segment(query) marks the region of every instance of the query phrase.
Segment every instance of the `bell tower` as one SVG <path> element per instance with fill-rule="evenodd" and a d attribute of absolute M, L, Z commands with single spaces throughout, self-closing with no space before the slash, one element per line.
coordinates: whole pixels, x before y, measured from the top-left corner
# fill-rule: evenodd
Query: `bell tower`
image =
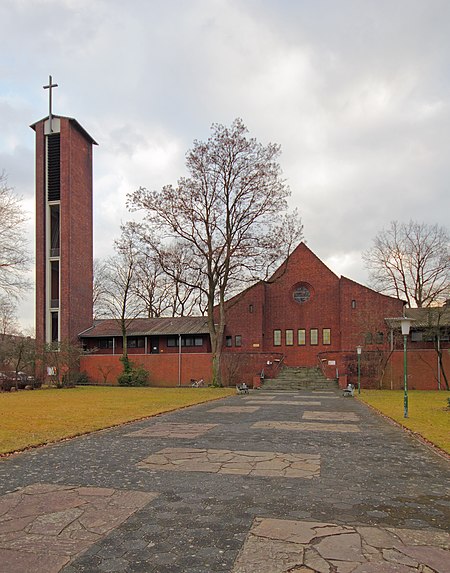
<path fill-rule="evenodd" d="M 36 339 L 38 343 L 57 343 L 63 341 L 75 342 L 79 333 L 92 325 L 93 317 L 93 220 L 92 205 L 93 198 L 92 171 L 92 147 L 96 142 L 75 119 L 52 114 L 52 89 L 56 87 L 50 75 L 48 85 L 43 88 L 49 90 L 49 116 L 29 126 L 36 132 Z"/>

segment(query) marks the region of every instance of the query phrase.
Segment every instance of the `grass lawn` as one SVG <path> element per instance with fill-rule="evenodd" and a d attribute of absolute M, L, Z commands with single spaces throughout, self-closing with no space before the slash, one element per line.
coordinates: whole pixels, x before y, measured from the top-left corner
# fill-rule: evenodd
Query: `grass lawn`
<path fill-rule="evenodd" d="M 403 391 L 379 390 L 361 390 L 360 399 L 413 432 L 418 434 L 444 451 L 450 454 L 450 408 L 447 408 L 447 400 L 450 396 L 450 392 L 444 391 L 422 391 L 414 390 L 408 392 L 408 418 L 404 419 Z"/>
<path fill-rule="evenodd" d="M 7 453 L 67 438 L 180 408 L 221 398 L 235 393 L 233 389 L 217 388 L 182 388 L 170 389 L 148 388 L 96 387 L 79 387 L 70 389 L 47 389 L 9 393 L 0 393 L 0 454 Z"/>

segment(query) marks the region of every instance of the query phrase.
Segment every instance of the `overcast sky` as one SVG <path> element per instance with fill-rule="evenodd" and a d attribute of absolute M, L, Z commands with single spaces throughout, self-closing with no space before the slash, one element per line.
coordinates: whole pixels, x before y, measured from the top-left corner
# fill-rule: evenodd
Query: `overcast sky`
<path fill-rule="evenodd" d="M 34 133 L 28 126 L 48 114 L 48 90 L 41 89 L 51 74 L 60 87 L 54 90 L 53 113 L 76 118 L 99 144 L 94 151 L 94 256 L 111 255 L 113 239 L 119 236 L 119 223 L 132 218 L 125 206 L 126 194 L 141 186 L 156 190 L 185 174 L 184 158 L 194 139 L 207 139 L 212 122 L 229 124 L 238 116 L 261 143 L 278 142 L 282 148 L 280 163 L 292 193 L 290 204 L 301 212 L 307 244 L 336 273 L 367 284 L 361 252 L 369 247 L 375 234 L 392 220 L 416 220 L 448 227 L 450 208 L 450 0 L 5 0 L 0 0 L 0 171 L 6 171 L 10 185 L 22 196 L 29 214 L 30 247 L 34 250 Z M 21 306 L 20 317 L 25 327 L 34 323 L 33 297 L 31 293 Z"/>

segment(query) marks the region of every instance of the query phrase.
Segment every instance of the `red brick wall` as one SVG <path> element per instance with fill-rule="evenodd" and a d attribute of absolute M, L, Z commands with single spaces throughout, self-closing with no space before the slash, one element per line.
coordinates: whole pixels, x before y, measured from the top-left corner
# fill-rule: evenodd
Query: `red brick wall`
<path fill-rule="evenodd" d="M 92 325 L 92 286 L 93 264 L 92 219 L 92 144 L 90 139 L 77 128 L 75 123 L 66 118 L 60 117 L 60 123 L 61 145 L 60 143 L 61 193 L 60 221 L 61 227 L 60 258 L 60 325 L 61 339 L 76 340 L 78 333 Z M 46 298 L 45 280 L 46 274 L 46 208 L 47 200 L 45 186 L 45 142 L 44 120 L 34 125 L 36 136 L 36 341 L 42 344 L 46 338 L 46 318 L 45 314 Z"/>
<path fill-rule="evenodd" d="M 273 279 L 267 283 L 260 283 L 240 296 L 227 314 L 227 323 L 226 334 L 243 334 L 246 343 L 242 350 L 256 350 L 256 344 L 260 345 L 261 351 L 285 354 L 285 364 L 292 366 L 302 365 L 311 366 L 317 365 L 317 354 L 322 350 L 340 349 L 339 308 L 339 279 L 302 243 L 293 251 L 286 269 L 275 273 Z M 293 298 L 293 292 L 299 283 L 306 283 L 310 285 L 311 297 L 308 302 L 298 303 Z M 306 346 L 297 346 L 297 331 L 300 327 L 306 329 Z M 282 346 L 273 346 L 273 333 L 274 329 L 282 329 Z M 309 342 L 310 329 L 317 328 L 319 332 L 318 345 L 311 346 Z M 331 328 L 331 345 L 322 345 L 322 332 L 324 328 Z M 292 329 L 294 333 L 294 344 L 287 347 L 285 336 L 286 329 Z M 253 315 L 248 312 L 249 304 L 253 304 L 254 310 Z"/>
<path fill-rule="evenodd" d="M 360 384 L 362 388 L 375 389 L 403 389 L 403 350 L 385 351 L 363 349 L 361 357 Z M 408 384 L 410 389 L 425 390 L 431 390 L 438 389 L 437 352 L 432 349 L 421 349 L 413 348 L 409 342 L 407 354 Z M 326 376 L 333 377 L 337 371 L 340 376 L 347 376 L 348 381 L 356 386 L 358 381 L 357 358 L 356 350 L 322 354 L 322 370 Z M 444 348 L 443 353 L 444 370 L 450 380 L 450 348 Z M 441 373 L 441 388 L 445 390 L 445 381 Z M 337 365 L 329 365 L 328 361 L 335 361 Z"/>
<path fill-rule="evenodd" d="M 387 329 L 384 318 L 403 316 L 403 304 L 401 300 L 378 293 L 345 277 L 341 277 L 340 282 L 341 334 L 341 350 L 354 351 L 357 345 L 368 346 L 365 339 L 366 333 L 370 332 L 374 335 L 379 332 L 383 332 L 384 338 L 383 347 L 388 348 Z M 374 342 L 369 348 L 376 348 L 375 337 Z M 355 301 L 356 307 L 352 309 L 352 301 Z"/>
<path fill-rule="evenodd" d="M 438 389 L 438 378 L 437 355 L 436 351 L 430 349 L 414 350 L 408 349 L 407 354 L 407 372 L 408 388 L 412 390 L 434 390 Z M 381 382 L 382 389 L 402 389 L 404 384 L 404 374 L 403 365 L 404 355 L 403 350 L 395 350 L 392 354 Z M 443 360 L 445 371 L 450 382 L 450 349 L 443 350 Z M 444 378 L 441 374 L 441 389 L 446 389 Z"/>
<path fill-rule="evenodd" d="M 142 366 L 150 372 L 150 386 L 173 387 L 178 386 L 179 378 L 179 356 L 175 354 L 157 354 L 153 355 L 133 355 L 131 359 L 133 364 Z M 107 384 L 116 384 L 118 375 L 123 371 L 120 355 L 89 355 L 81 358 L 80 370 L 87 373 L 91 380 L 100 384 L 104 383 L 104 375 L 107 375 Z M 198 354 L 181 354 L 181 386 L 188 386 L 191 379 L 198 379 L 203 378 L 206 384 L 211 383 L 212 373 L 212 355 L 206 353 Z"/>
<path fill-rule="evenodd" d="M 339 279 L 305 244 L 301 243 L 290 256 L 286 267 L 281 267 L 267 283 L 259 283 L 235 297 L 228 303 L 225 335 L 231 336 L 233 346 L 224 348 L 226 352 L 240 350 L 234 348 L 234 338 L 236 334 L 242 335 L 242 351 L 280 352 L 285 355 L 285 363 L 289 366 L 316 366 L 322 352 L 355 351 L 356 345 L 365 343 L 364 335 L 368 332 L 385 334 L 381 348 L 387 348 L 388 340 L 384 318 L 402 315 L 403 304 L 400 300 L 380 294 L 364 286 L 343 277 Z M 293 293 L 296 287 L 303 282 L 309 289 L 312 295 L 308 301 L 299 303 L 294 300 Z M 282 330 L 282 346 L 273 346 L 274 329 Z M 306 329 L 306 345 L 298 345 L 297 329 Z M 318 329 L 318 345 L 310 345 L 310 329 Z M 293 330 L 295 344 L 286 346 L 286 329 Z M 323 329 L 331 329 L 331 345 L 323 344 Z M 374 339 L 371 349 L 377 349 Z M 357 307 L 352 308 L 353 299 Z M 250 304 L 253 312 L 249 312 Z"/>
<path fill-rule="evenodd" d="M 232 336 L 232 347 L 225 347 L 225 339 L 224 342 L 224 350 L 228 352 L 245 352 L 263 350 L 263 320 L 265 293 L 265 287 L 264 283 L 260 282 L 241 293 L 226 303 L 226 319 L 225 336 Z M 235 343 L 235 335 L 241 336 L 242 343 L 241 347 L 236 348 Z"/>
<path fill-rule="evenodd" d="M 92 289 L 93 271 L 92 206 L 92 144 L 76 127 L 74 123 L 65 118 L 61 118 L 61 339 L 75 340 L 78 334 L 92 325 L 93 315 Z"/>

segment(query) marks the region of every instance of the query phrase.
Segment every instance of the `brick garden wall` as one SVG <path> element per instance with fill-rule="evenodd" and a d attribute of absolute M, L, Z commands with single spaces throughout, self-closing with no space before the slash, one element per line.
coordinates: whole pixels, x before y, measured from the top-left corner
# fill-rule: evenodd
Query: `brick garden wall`
<path fill-rule="evenodd" d="M 174 387 L 178 385 L 179 379 L 179 358 L 177 354 L 134 355 L 130 357 L 134 364 L 142 366 L 150 372 L 150 385 L 161 387 Z M 93 382 L 104 384 L 106 375 L 106 384 L 116 384 L 118 375 L 124 370 L 119 355 L 89 355 L 81 358 L 80 371 L 86 373 Z M 181 386 L 188 386 L 191 379 L 198 379 L 203 378 L 206 384 L 211 383 L 212 365 L 212 357 L 211 353 L 194 354 L 181 354 Z"/>
<path fill-rule="evenodd" d="M 438 389 L 438 377 L 437 354 L 435 350 L 428 349 L 408 350 L 407 355 L 408 388 L 412 390 L 434 390 Z M 403 350 L 395 350 L 391 356 L 385 371 L 381 384 L 382 389 L 402 389 L 404 382 L 404 374 L 403 365 L 404 355 Z M 443 350 L 443 360 L 445 371 L 450 382 L 450 349 Z M 441 389 L 445 389 L 445 382 L 441 373 Z"/>
<path fill-rule="evenodd" d="M 392 352 L 375 350 L 371 351 L 364 350 L 361 359 L 361 387 L 371 389 L 402 389 L 404 384 L 403 363 L 403 350 L 398 349 Z M 438 390 L 438 378 L 437 353 L 432 349 L 414 349 L 408 348 L 407 356 L 408 380 L 408 387 L 412 390 Z M 334 377 L 335 373 L 347 376 L 348 381 L 356 386 L 358 379 L 356 351 L 328 353 L 322 354 L 322 369 L 327 377 Z M 444 369 L 450 380 L 450 348 L 443 350 Z M 444 378 L 441 373 L 441 389 L 445 389 Z M 328 365 L 332 360 L 336 365 Z"/>

